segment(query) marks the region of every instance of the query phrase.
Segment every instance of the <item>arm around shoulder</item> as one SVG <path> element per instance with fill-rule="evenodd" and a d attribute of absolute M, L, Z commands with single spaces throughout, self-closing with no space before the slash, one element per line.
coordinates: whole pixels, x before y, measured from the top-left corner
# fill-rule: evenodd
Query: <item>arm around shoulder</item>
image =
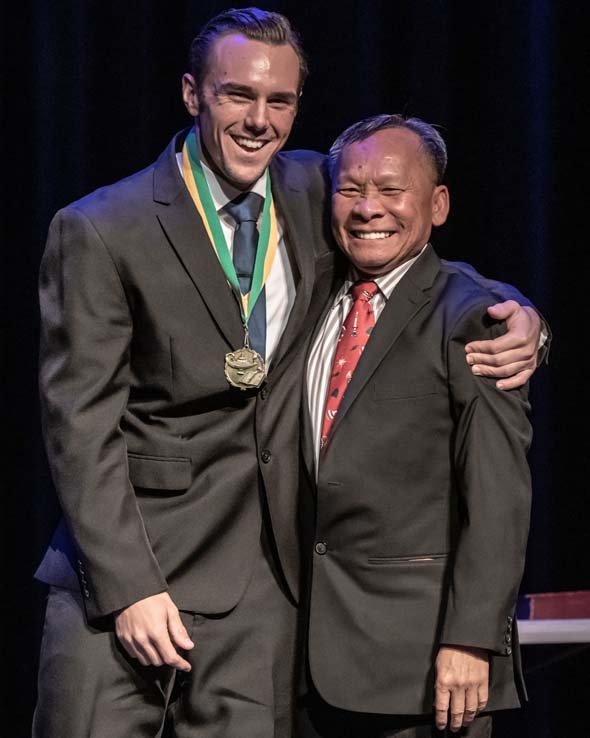
<path fill-rule="evenodd" d="M 504 320 L 507 330 L 504 335 L 491 340 L 476 340 L 471 336 L 467 336 L 468 343 L 465 348 L 467 361 L 476 375 L 496 377 L 498 389 L 511 389 L 524 385 L 542 362 L 547 360 L 551 338 L 551 332 L 547 323 L 539 312 L 526 297 L 511 285 L 483 277 L 471 265 L 460 262 L 453 262 L 453 267 L 467 276 L 491 295 L 492 299 L 499 302 L 488 305 L 488 312 L 495 320 Z"/>

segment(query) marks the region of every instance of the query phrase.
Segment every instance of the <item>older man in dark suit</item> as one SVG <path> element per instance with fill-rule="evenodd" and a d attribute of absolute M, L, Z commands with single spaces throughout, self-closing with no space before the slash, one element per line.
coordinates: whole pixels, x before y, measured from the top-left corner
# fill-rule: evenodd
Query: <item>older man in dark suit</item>
<path fill-rule="evenodd" d="M 307 370 L 305 440 L 309 493 L 315 492 L 316 518 L 308 643 L 310 686 L 304 735 L 326 738 L 381 738 L 385 736 L 431 736 L 448 726 L 471 736 L 487 736 L 491 728 L 489 717 L 474 718 L 480 711 L 516 707 L 524 691 L 519 663 L 514 612 L 524 561 L 529 522 L 530 478 L 526 455 L 531 436 L 526 387 L 501 393 L 489 379 L 475 377 L 464 362 L 464 343 L 470 339 L 492 340 L 504 330 L 487 313 L 495 293 L 463 265 L 440 260 L 429 243 L 431 228 L 445 222 L 449 209 L 449 193 L 443 181 L 447 150 L 438 132 L 421 120 L 382 115 L 352 126 L 335 143 L 330 153 L 334 236 L 351 263 L 349 275 L 330 303 L 312 341 Z"/>
<path fill-rule="evenodd" d="M 229 11 L 211 20 L 193 42 L 191 72 L 183 77 L 184 102 L 196 125 L 176 136 L 155 164 L 128 179 L 98 191 L 62 210 L 53 221 L 40 275 L 43 330 L 41 378 L 47 451 L 65 519 L 38 573 L 51 586 L 42 648 L 35 736 L 62 738 L 159 736 L 166 714 L 177 736 L 291 736 L 290 726 L 299 559 L 296 520 L 298 476 L 298 407 L 306 338 L 330 289 L 335 252 L 324 234 L 326 194 L 321 155 L 310 152 L 279 153 L 291 130 L 307 68 L 298 39 L 283 16 L 255 9 Z M 522 308 L 511 312 L 514 346 L 532 356 L 539 322 Z"/>

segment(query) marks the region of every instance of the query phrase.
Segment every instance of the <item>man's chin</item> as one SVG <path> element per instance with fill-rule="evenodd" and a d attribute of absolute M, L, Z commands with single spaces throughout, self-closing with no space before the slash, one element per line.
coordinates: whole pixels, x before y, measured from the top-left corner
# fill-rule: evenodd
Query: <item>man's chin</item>
<path fill-rule="evenodd" d="M 245 190 L 249 188 L 257 182 L 263 174 L 267 166 L 266 162 L 263 166 L 237 167 L 226 168 L 228 169 L 222 174 L 229 183 L 238 189 Z"/>
<path fill-rule="evenodd" d="M 251 187 L 262 175 L 268 165 L 268 161 L 243 163 L 232 160 L 226 156 L 221 157 L 217 161 L 205 153 L 205 160 L 217 176 L 220 177 L 233 187 L 239 190 L 245 190 Z"/>
<path fill-rule="evenodd" d="M 353 259 L 349 257 L 350 262 L 356 269 L 360 276 L 370 277 L 371 278 L 383 275 L 395 268 L 388 263 L 383 263 L 379 261 L 373 261 L 366 259 Z"/>

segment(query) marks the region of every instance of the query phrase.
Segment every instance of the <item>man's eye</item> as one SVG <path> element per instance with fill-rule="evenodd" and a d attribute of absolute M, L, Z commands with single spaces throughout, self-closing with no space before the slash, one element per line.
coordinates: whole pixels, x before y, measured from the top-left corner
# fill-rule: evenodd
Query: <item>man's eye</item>
<path fill-rule="evenodd" d="M 248 95 L 244 93 L 237 92 L 233 92 L 229 94 L 230 99 L 237 102 L 247 102 L 249 99 Z"/>
<path fill-rule="evenodd" d="M 269 99 L 268 104 L 274 109 L 283 110 L 289 107 L 289 103 L 285 100 L 279 99 Z"/>
<path fill-rule="evenodd" d="M 358 195 L 359 191 L 358 188 L 352 187 L 342 187 L 337 190 L 338 193 L 346 197 L 352 197 Z"/>
<path fill-rule="evenodd" d="M 380 192 L 386 195 L 396 195 L 402 192 L 403 191 L 399 188 L 391 187 L 384 187 L 386 188 L 381 188 Z"/>

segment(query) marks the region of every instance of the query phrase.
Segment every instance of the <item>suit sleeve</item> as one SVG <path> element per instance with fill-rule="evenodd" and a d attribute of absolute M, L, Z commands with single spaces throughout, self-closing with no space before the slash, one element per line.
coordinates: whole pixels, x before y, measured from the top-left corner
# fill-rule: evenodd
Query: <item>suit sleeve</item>
<path fill-rule="evenodd" d="M 145 597 L 165 590 L 167 586 L 153 554 L 128 476 L 127 449 L 120 427 L 129 392 L 129 349 L 132 332 L 132 321 L 123 286 L 109 252 L 91 222 L 76 208 L 70 207 L 56 215 L 51 225 L 40 273 L 41 339 L 40 364 L 40 387 L 44 435 L 50 467 L 65 518 L 79 552 L 89 619 L 104 616 Z"/>
<path fill-rule="evenodd" d="M 487 278 L 483 276 L 469 264 L 462 262 L 453 262 L 454 267 L 468 276 L 481 287 L 487 291 L 499 302 L 503 302 L 509 300 L 513 300 L 519 303 L 520 305 L 534 308 L 538 313 L 542 323 L 542 335 L 544 334 L 545 339 L 543 344 L 539 349 L 537 357 L 537 364 L 539 365 L 544 361 L 548 361 L 552 335 L 549 325 L 543 316 L 526 296 L 525 296 L 515 287 L 509 284 Z M 466 344 L 476 339 L 468 335 Z"/>
<path fill-rule="evenodd" d="M 483 276 L 470 264 L 463 262 L 458 262 L 452 261 L 453 267 L 461 272 L 470 278 L 483 289 L 491 293 L 492 296 L 499 301 L 513 300 L 517 301 L 520 305 L 534 307 L 530 301 L 515 287 L 509 284 L 490 279 Z"/>
<path fill-rule="evenodd" d="M 451 332 L 448 345 L 448 367 L 451 401 L 456 427 L 453 456 L 456 485 L 459 491 L 458 508 L 459 521 L 457 538 L 454 542 L 449 592 L 441 639 L 443 644 L 481 647 L 503 654 L 510 653 L 510 635 L 518 591 L 523 571 L 530 519 L 531 481 L 526 455 L 531 442 L 532 432 L 528 417 L 527 386 L 508 392 L 497 390 L 493 379 L 474 377 L 465 361 L 463 348 L 467 340 L 494 338 L 502 331 L 498 324 L 489 325 L 483 304 L 464 313 Z"/>

